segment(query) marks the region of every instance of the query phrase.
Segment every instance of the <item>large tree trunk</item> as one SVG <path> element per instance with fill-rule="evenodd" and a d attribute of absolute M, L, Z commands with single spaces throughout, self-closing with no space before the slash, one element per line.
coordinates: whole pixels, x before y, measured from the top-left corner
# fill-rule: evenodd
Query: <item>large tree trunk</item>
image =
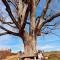
<path fill-rule="evenodd" d="M 34 55 L 34 54 L 36 51 L 36 36 L 34 35 L 32 35 L 24 31 L 20 31 L 22 32 L 19 32 L 24 44 L 24 52 L 25 56 L 30 56 Z"/>
<path fill-rule="evenodd" d="M 24 39 L 27 39 L 25 40 L 24 41 L 24 53 L 27 55 L 25 56 L 30 56 L 34 55 L 34 54 L 36 51 L 36 42 L 35 37 L 30 36 Z"/>
<path fill-rule="evenodd" d="M 36 40 L 35 36 L 29 35 L 26 36 L 25 34 L 25 37 L 23 41 L 24 45 L 24 52 L 26 56 L 30 56 L 34 55 L 34 54 L 36 51 Z"/>

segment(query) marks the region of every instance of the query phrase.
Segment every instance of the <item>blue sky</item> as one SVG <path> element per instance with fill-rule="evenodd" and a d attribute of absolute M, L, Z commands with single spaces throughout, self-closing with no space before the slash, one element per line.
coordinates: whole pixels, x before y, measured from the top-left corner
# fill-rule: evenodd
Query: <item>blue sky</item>
<path fill-rule="evenodd" d="M 59 34 L 60 33 L 60 30 L 54 30 L 53 33 L 55 33 L 55 34 L 50 33 L 50 34 L 37 37 L 37 46 L 36 47 L 37 47 L 37 49 L 40 49 L 45 51 L 51 51 L 51 50 L 54 50 L 55 51 L 55 50 L 60 50 L 60 34 Z M 25 49 L 23 48 L 23 43 L 22 41 L 21 38 L 18 37 L 16 36 L 13 36 L 13 35 L 4 35 L 4 36 L 0 36 L 0 51 L 1 49 L 10 49 L 11 48 L 12 49 L 12 52 L 16 52 L 21 50 L 23 51 Z M 48 10 L 47 15 L 49 15 L 51 12 L 50 12 L 51 9 L 53 9 L 54 11 L 53 13 L 55 13 L 60 11 L 60 7 L 59 6 L 60 6 L 60 3 L 56 1 L 59 1 L 59 0 L 52 0 L 54 3 L 51 3 L 52 5 L 50 5 L 50 7 L 49 7 L 50 9 Z M 10 17 L 8 17 L 8 13 L 5 11 L 5 7 L 1 1 L 1 0 L 0 0 L 0 15 L 3 12 L 2 16 L 4 17 L 7 22 L 9 18 L 10 19 Z M 42 10 L 43 9 L 42 6 L 44 6 L 45 3 L 45 0 L 41 0 L 41 1 L 38 7 L 37 7 L 36 13 L 37 15 L 36 16 L 38 16 L 41 15 Z M 8 29 L 14 30 L 12 30 L 17 32 L 18 30 L 12 29 L 12 28 L 8 27 Z M 29 29 L 26 26 L 27 30 Z M 0 30 L 0 33 L 2 30 Z M 60 19 L 58 18 L 58 20 Z M 13 11 L 13 9 L 12 10 Z M 15 13 L 14 14 L 15 15 Z M 57 4 L 58 3 L 58 4 Z M 2 6 L 2 7 L 1 6 Z M 5 14 L 6 14 L 6 15 Z M 8 17 L 8 18 L 7 18 Z M 16 17 L 17 18 L 17 17 Z M 57 36 L 58 35 L 58 36 Z"/>

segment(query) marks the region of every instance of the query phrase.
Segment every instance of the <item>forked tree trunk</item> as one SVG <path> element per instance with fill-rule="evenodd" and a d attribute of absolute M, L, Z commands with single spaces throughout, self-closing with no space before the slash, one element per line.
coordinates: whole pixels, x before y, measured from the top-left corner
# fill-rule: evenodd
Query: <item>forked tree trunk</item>
<path fill-rule="evenodd" d="M 30 30 L 27 36 L 26 31 L 25 33 L 24 29 L 21 29 L 19 33 L 20 33 L 20 37 L 22 37 L 24 45 L 24 52 L 25 56 L 33 56 L 36 51 L 36 43 L 35 30 L 35 23 L 36 13 L 36 9 L 35 0 L 30 0 L 29 4 L 30 2 L 29 6 L 30 14 Z M 22 7 L 24 5 L 20 4 L 19 5 L 18 8 L 19 6 L 19 13 L 22 14 L 20 13 L 24 14 L 22 13 L 23 7 L 21 10 L 20 5 Z M 21 23 L 22 21 L 25 22 L 23 20 L 25 19 L 21 19 Z M 21 0 L 19 0 L 20 3 L 23 1 Z M 27 7 L 23 10 L 25 11 L 25 10 Z M 22 17 L 24 17 L 23 15 Z"/>

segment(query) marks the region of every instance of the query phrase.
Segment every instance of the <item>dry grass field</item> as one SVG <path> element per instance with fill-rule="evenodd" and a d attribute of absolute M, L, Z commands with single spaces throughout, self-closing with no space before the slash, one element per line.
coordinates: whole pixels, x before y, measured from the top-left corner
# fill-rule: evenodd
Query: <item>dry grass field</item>
<path fill-rule="evenodd" d="M 49 52 L 46 52 L 45 55 L 46 60 L 60 60 L 60 51 L 56 52 L 58 51 L 53 51 Z"/>
<path fill-rule="evenodd" d="M 17 54 L 13 53 L 12 53 L 8 50 L 3 50 L 5 51 L 0 51 L 0 60 L 7 58 L 7 56 L 12 56 Z"/>
<path fill-rule="evenodd" d="M 6 56 L 8 57 L 2 60 L 18 60 L 18 56 L 16 55 L 12 55 L 14 56 Z"/>
<path fill-rule="evenodd" d="M 57 52 L 57 51 L 45 52 L 44 55 L 46 60 L 60 60 L 60 51 Z M 8 56 L 6 58 L 2 59 L 2 60 L 18 60 L 18 58 L 19 56 L 18 55 L 11 55 L 11 56 Z M 0 60 L 1 60 L 1 59 Z"/>

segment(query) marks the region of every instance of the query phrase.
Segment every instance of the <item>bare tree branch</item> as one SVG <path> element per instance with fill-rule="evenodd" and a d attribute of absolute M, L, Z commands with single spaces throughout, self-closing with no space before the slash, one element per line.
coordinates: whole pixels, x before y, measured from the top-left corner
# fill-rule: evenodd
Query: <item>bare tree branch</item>
<path fill-rule="evenodd" d="M 42 19 L 40 16 L 35 29 L 36 35 L 40 35 L 42 25 L 43 21 L 43 17 Z"/>
<path fill-rule="evenodd" d="M 17 27 L 18 28 L 19 28 L 18 24 L 12 13 L 9 5 L 7 1 L 6 0 L 2 0 L 2 1 L 6 7 L 6 9 L 13 22 Z"/>
<path fill-rule="evenodd" d="M 48 8 L 51 1 L 52 0 L 46 0 L 46 4 L 42 12 L 42 14 L 39 18 L 38 16 L 39 19 L 38 22 L 36 26 L 36 35 L 39 35 L 37 34 L 41 35 L 39 34 L 42 26 L 44 16 L 45 16 Z"/>
<path fill-rule="evenodd" d="M 8 25 L 9 25 L 9 26 L 17 29 L 17 27 L 15 26 L 10 25 L 12 24 L 6 23 L 4 24 Z"/>
<path fill-rule="evenodd" d="M 60 16 L 60 13 L 56 13 L 56 14 L 49 18 L 47 18 L 45 22 L 44 23 L 44 24 L 51 21 L 55 18 Z"/>
<path fill-rule="evenodd" d="M 4 30 L 5 32 L 6 30 L 6 34 L 11 34 L 17 36 L 19 36 L 19 33 L 17 33 L 10 31 L 5 28 L 1 26 L 0 27 L 0 28 Z M 2 35 L 2 34 L 1 33 L 1 35 Z"/>
<path fill-rule="evenodd" d="M 26 23 L 29 12 L 29 5 L 26 11 L 24 21 L 22 26 L 21 29 L 24 29 L 26 25 L 27 21 Z"/>
<path fill-rule="evenodd" d="M 15 24 L 12 22 L 4 22 L 1 18 L 0 21 L 1 22 L 5 24 L 8 24 L 6 23 L 11 24 Z"/>
<path fill-rule="evenodd" d="M 0 22 L 4 24 L 8 25 L 14 28 L 18 28 L 15 26 L 10 25 L 15 23 L 11 22 L 4 22 L 4 21 L 0 19 Z"/>
<path fill-rule="evenodd" d="M 16 36 L 19 36 L 19 34 L 17 33 L 12 34 L 7 32 L 2 32 L 4 33 L 0 33 L 0 36 L 4 35 L 9 34 Z"/>
<path fill-rule="evenodd" d="M 28 13 L 29 9 L 28 5 L 30 4 L 24 4 L 26 3 L 22 2 L 22 0 L 17 1 L 19 2 L 17 6 L 18 6 L 18 10 L 17 11 L 19 12 L 17 12 L 19 16 L 19 20 L 18 23 L 19 23 L 21 28 L 25 28 L 22 26 L 26 25 L 26 21 L 28 16 L 29 11 Z"/>
<path fill-rule="evenodd" d="M 8 33 L 6 32 L 2 32 L 4 33 L 0 33 L 0 36 L 5 35 Z"/>
<path fill-rule="evenodd" d="M 37 25 L 36 30 L 37 36 L 39 34 L 40 36 L 40 31 L 43 26 L 47 23 L 50 22 L 55 18 L 60 16 L 60 13 L 58 13 L 54 15 L 53 16 L 48 18 L 43 22 L 40 21 L 44 20 L 40 18 L 40 20 L 38 22 L 39 25 Z"/>
<path fill-rule="evenodd" d="M 51 25 L 50 23 L 50 25 L 46 24 L 45 26 L 55 26 L 55 24 Z"/>
<path fill-rule="evenodd" d="M 30 34 L 34 34 L 35 32 L 35 16 L 36 18 L 35 11 L 36 13 L 35 9 L 36 10 L 35 0 L 31 0 L 31 4 L 30 11 L 31 9 L 30 14 Z"/>
<path fill-rule="evenodd" d="M 51 0 L 46 0 L 46 4 L 42 12 L 42 15 L 41 15 L 44 19 L 44 15 L 45 16 L 47 11 L 50 4 Z"/>
<path fill-rule="evenodd" d="M 8 2 L 12 3 L 15 8 L 16 8 L 16 7 L 12 1 L 10 0 L 8 0 Z"/>
<path fill-rule="evenodd" d="M 36 0 L 36 6 L 39 4 L 40 0 Z"/>

